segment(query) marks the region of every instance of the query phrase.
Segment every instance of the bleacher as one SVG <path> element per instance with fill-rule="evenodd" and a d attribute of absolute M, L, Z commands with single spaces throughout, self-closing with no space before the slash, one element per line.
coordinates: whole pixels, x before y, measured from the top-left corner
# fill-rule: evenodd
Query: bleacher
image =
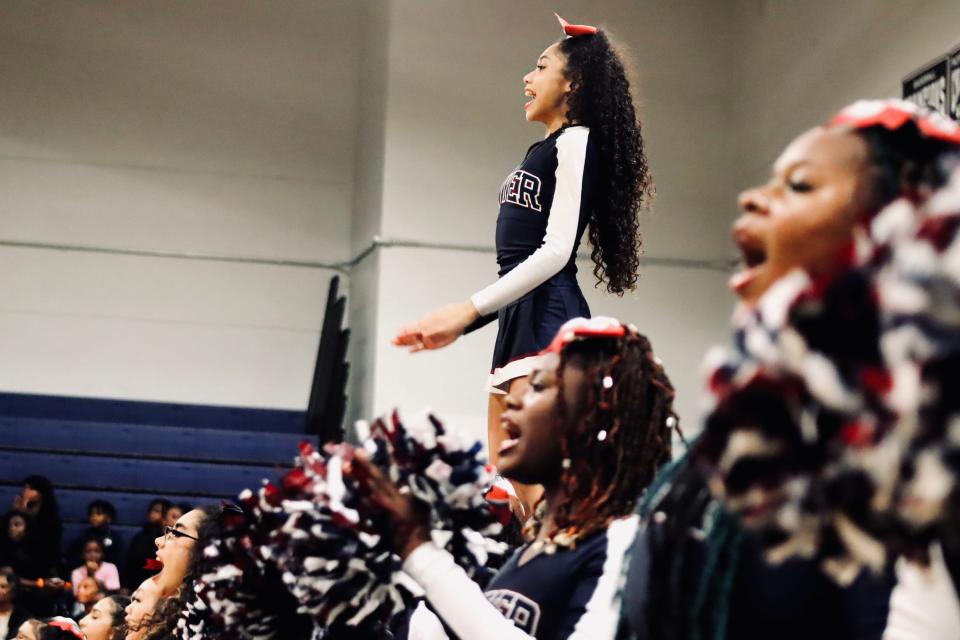
<path fill-rule="evenodd" d="M 196 505 L 232 500 L 241 489 L 259 487 L 263 479 L 276 479 L 291 463 L 304 436 L 304 412 L 219 407 L 0 393 L 0 513 L 5 513 L 20 490 L 23 478 L 33 473 L 47 476 L 55 485 L 64 524 L 64 541 L 66 545 L 86 528 L 87 504 L 96 497 L 110 501 L 117 508 L 116 530 L 129 542 L 143 522 L 148 504 L 156 496 Z"/>

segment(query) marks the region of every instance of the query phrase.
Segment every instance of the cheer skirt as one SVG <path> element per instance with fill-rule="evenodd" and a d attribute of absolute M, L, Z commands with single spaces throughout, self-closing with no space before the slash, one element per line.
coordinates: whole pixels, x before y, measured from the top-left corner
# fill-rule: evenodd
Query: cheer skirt
<path fill-rule="evenodd" d="M 490 393 L 506 393 L 511 380 L 529 375 L 539 361 L 538 354 L 549 345 L 563 323 L 572 318 L 590 316 L 590 310 L 577 282 L 575 273 L 563 271 L 514 302 L 500 309 L 498 313 L 498 331 L 488 385 Z"/>

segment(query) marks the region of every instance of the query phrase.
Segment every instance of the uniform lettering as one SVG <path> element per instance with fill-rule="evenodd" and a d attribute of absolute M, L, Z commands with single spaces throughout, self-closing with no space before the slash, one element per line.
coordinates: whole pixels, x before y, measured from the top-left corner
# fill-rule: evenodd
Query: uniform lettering
<path fill-rule="evenodd" d="M 500 204 L 510 203 L 539 212 L 543 211 L 540 200 L 541 181 L 539 177 L 531 173 L 518 169 L 506 179 L 501 188 L 500 197 Z"/>
<path fill-rule="evenodd" d="M 498 590 L 492 590 L 485 593 L 486 597 L 503 616 L 512 622 L 519 629 L 532 636 L 536 634 L 540 615 L 539 605 L 535 602 L 523 595 L 509 590 L 502 589 Z"/>

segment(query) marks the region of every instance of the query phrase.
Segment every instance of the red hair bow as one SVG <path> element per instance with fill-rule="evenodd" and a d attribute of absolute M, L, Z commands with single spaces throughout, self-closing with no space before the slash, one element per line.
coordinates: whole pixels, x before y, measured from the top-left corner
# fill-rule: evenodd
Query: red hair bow
<path fill-rule="evenodd" d="M 51 627 L 55 627 L 72 634 L 80 640 L 86 639 L 76 622 L 68 618 L 58 616 L 47 621 L 47 625 Z"/>
<path fill-rule="evenodd" d="M 555 13 L 555 15 L 560 23 L 565 34 L 569 37 L 573 37 L 585 35 L 592 35 L 597 33 L 597 27 L 586 25 L 574 25 L 569 23 L 562 17 Z"/>
<path fill-rule="evenodd" d="M 559 353 L 569 343 L 579 339 L 594 338 L 619 338 L 624 336 L 629 329 L 615 318 L 597 316 L 592 318 L 574 318 L 564 323 L 548 347 L 540 353 Z M 630 327 L 629 331 L 636 331 Z"/>
<path fill-rule="evenodd" d="M 829 121 L 829 126 L 846 125 L 856 129 L 861 129 L 879 125 L 894 132 L 909 121 L 913 121 L 925 136 L 954 144 L 960 144 L 960 125 L 939 113 L 925 108 L 921 108 L 907 101 L 889 99 L 891 100 L 864 100 L 858 101 L 844 108 Z"/>

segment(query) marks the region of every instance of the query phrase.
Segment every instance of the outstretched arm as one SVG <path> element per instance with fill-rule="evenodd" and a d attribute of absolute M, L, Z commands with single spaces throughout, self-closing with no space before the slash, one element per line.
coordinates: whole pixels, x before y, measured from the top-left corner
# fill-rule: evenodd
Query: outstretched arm
<path fill-rule="evenodd" d="M 557 154 L 556 185 L 543 242 L 532 254 L 504 276 L 471 296 L 469 301 L 443 307 L 402 328 L 392 342 L 396 345 L 410 347 L 411 351 L 440 348 L 454 341 L 481 318 L 492 318 L 497 310 L 525 295 L 561 271 L 570 259 L 577 240 L 586 152 L 589 130 L 576 126 L 561 134 L 557 141 Z"/>

